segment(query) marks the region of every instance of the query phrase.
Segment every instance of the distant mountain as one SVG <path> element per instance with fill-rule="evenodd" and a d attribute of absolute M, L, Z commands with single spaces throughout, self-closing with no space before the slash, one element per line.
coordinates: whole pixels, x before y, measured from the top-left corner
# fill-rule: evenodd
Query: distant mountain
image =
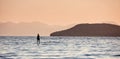
<path fill-rule="evenodd" d="M 26 22 L 16 23 L 10 22 L 2 23 L 1 21 L 0 26 L 0 36 L 8 36 L 6 35 L 15 36 L 22 36 L 20 35 L 25 36 L 32 36 L 37 34 L 38 33 L 42 36 L 49 36 L 50 34 L 51 33 L 55 31 L 57 31 L 63 29 L 64 29 L 64 27 L 55 25 L 49 25 L 38 22 L 24 23 Z"/>
<path fill-rule="evenodd" d="M 103 23 L 104 24 L 79 24 L 69 29 L 64 30 L 51 33 L 50 36 L 120 36 L 120 26 L 111 24 L 107 24 Z"/>

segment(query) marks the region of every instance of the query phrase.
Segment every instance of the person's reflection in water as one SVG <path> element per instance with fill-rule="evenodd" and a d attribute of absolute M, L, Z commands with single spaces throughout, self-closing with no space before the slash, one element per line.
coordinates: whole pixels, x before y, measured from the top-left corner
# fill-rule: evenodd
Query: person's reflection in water
<path fill-rule="evenodd" d="M 41 44 L 40 43 L 40 37 L 38 33 L 37 35 L 37 45 Z"/>

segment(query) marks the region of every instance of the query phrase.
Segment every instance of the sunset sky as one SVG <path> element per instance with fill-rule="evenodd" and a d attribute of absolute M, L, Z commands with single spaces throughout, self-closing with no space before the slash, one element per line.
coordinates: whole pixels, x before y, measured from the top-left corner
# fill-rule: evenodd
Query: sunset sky
<path fill-rule="evenodd" d="M 63 26 L 72 24 L 85 23 L 103 23 L 101 22 L 107 23 L 120 24 L 120 0 L 0 0 L 0 21 L 3 22 L 30 22 L 39 21 L 39 22 L 51 25 L 59 25 Z"/>
<path fill-rule="evenodd" d="M 35 34 L 40 33 L 40 35 L 47 36 L 51 33 L 59 30 L 63 30 L 71 27 L 77 24 L 84 23 L 108 23 L 120 25 L 120 0 L 0 0 L 0 36 L 3 35 L 37 35 Z"/>

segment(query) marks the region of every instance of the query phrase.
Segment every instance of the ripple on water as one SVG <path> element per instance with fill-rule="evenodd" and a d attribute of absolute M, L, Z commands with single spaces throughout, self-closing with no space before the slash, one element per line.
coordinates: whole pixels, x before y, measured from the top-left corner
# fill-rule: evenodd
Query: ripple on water
<path fill-rule="evenodd" d="M 112 55 L 115 57 L 120 57 L 120 54 L 116 55 Z"/>
<path fill-rule="evenodd" d="M 120 59 L 120 43 L 119 45 L 120 40 L 119 39 L 115 40 L 116 38 L 112 37 L 114 38 L 109 38 L 105 37 L 107 38 L 95 37 L 42 37 L 41 40 L 41 44 L 38 46 L 37 47 L 36 41 L 36 37 L 3 37 L 1 38 L 0 36 L 0 45 L 1 47 L 0 52 L 1 50 L 0 55 L 0 59 L 99 59 L 109 57 L 114 59 L 117 58 L 115 59 Z M 3 51 L 5 52 L 2 52 Z"/>

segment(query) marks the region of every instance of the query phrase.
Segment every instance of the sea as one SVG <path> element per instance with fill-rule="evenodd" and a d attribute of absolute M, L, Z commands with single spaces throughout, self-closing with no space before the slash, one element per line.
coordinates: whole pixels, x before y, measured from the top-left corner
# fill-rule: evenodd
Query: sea
<path fill-rule="evenodd" d="M 71 37 L 57 36 L 41 36 L 40 39 L 40 43 L 38 46 L 36 36 L 0 36 L 0 59 L 120 59 L 120 37 L 84 37 L 84 36 L 79 37 L 75 37 L 69 36 Z"/>

